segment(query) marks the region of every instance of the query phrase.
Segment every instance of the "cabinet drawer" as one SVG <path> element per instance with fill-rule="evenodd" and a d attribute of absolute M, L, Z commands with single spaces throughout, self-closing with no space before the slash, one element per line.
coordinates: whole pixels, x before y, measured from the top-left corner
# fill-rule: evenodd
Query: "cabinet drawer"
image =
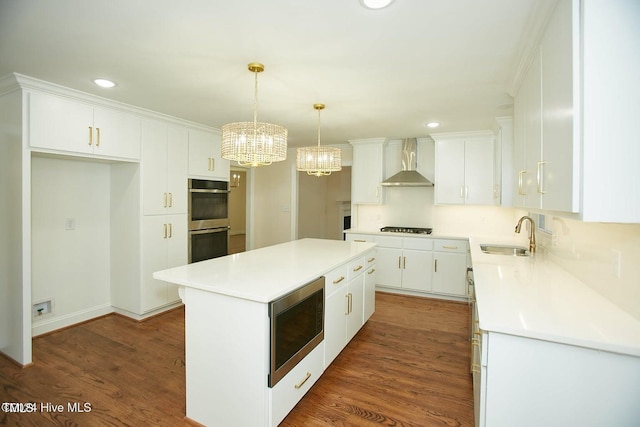
<path fill-rule="evenodd" d="M 463 240 L 456 240 L 452 239 L 448 240 L 442 240 L 438 239 L 434 240 L 433 247 L 433 251 L 448 252 L 455 252 L 464 253 L 468 252 L 468 242 Z"/>
<path fill-rule="evenodd" d="M 403 247 L 406 249 L 429 250 L 433 250 L 433 240 L 428 238 L 403 238 Z"/>
<path fill-rule="evenodd" d="M 378 245 L 379 246 L 395 248 L 402 248 L 402 238 L 400 237 L 386 236 L 375 236 L 375 241 Z"/>
<path fill-rule="evenodd" d="M 376 255 L 375 251 L 372 251 L 364 255 L 365 261 L 365 265 L 367 269 L 374 265 L 376 262 Z"/>
<path fill-rule="evenodd" d="M 283 378 L 274 387 L 270 389 L 272 414 L 272 425 L 275 426 L 279 424 L 300 400 L 323 373 L 324 342 L 321 342 L 318 346 L 301 361 Z"/>
<path fill-rule="evenodd" d="M 366 262 L 365 257 L 360 257 L 348 263 L 348 279 L 350 280 L 356 277 L 364 272 L 366 266 Z"/>
<path fill-rule="evenodd" d="M 348 241 L 359 242 L 373 242 L 376 240 L 375 239 L 373 235 L 363 234 L 352 234 L 348 233 L 347 235 L 347 239 Z"/>
<path fill-rule="evenodd" d="M 327 297 L 348 283 L 349 272 L 349 268 L 347 264 L 345 264 L 331 271 L 325 275 L 325 293 Z"/>

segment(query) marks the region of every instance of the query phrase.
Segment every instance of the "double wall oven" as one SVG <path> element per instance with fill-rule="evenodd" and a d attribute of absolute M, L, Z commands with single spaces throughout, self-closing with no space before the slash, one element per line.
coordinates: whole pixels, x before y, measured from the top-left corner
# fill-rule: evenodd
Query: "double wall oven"
<path fill-rule="evenodd" d="M 196 262 L 227 255 L 228 251 L 229 231 L 228 205 L 229 183 L 225 181 L 218 181 L 195 179 L 189 179 L 188 184 L 189 188 L 188 197 L 189 254 L 189 263 Z"/>

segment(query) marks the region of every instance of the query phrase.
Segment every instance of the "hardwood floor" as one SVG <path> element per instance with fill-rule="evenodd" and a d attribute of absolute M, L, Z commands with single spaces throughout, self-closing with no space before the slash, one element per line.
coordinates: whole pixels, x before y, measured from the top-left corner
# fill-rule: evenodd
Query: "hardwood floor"
<path fill-rule="evenodd" d="M 364 426 L 368 425 L 421 426 L 473 426 L 472 386 L 469 371 L 469 308 L 464 304 L 381 293 L 377 293 L 377 307 L 374 315 L 283 422 L 280 426 Z M 0 402 L 36 402 L 37 412 L 20 414 L 0 412 L 0 425 L 23 426 L 61 425 L 70 426 L 190 426 L 185 420 L 184 309 L 178 309 L 140 323 L 117 315 L 111 315 L 35 339 L 33 343 L 34 366 L 22 369 L 0 356 Z M 90 404 L 90 412 L 69 412 L 68 404 L 78 403 L 81 407 L 85 402 Z M 63 406 L 63 412 L 41 411 L 48 402 Z"/>

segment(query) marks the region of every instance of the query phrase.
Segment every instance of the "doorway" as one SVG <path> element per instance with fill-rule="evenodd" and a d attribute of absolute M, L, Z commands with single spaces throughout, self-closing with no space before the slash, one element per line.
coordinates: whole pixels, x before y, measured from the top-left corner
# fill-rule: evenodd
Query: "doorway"
<path fill-rule="evenodd" d="M 232 167 L 230 171 L 230 176 L 229 211 L 229 223 L 230 227 L 229 234 L 229 248 L 228 253 L 232 254 L 246 251 L 247 247 L 247 173 L 246 169 L 236 167 Z"/>

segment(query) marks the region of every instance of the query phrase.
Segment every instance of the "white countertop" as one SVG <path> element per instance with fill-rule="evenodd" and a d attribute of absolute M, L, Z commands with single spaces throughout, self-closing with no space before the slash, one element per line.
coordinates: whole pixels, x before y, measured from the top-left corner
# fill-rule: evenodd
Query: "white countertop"
<path fill-rule="evenodd" d="M 184 286 L 263 303 L 268 303 L 327 273 L 337 267 L 362 255 L 369 250 L 375 247 L 375 243 L 314 239 L 302 239 L 259 249 L 208 260 L 156 272 L 152 276 L 160 280 Z"/>
<path fill-rule="evenodd" d="M 470 237 L 470 244 L 480 329 L 490 332 L 497 332 L 631 355 L 640 356 L 640 322 L 557 265 L 546 258 L 544 251 L 525 257 L 485 254 L 480 249 L 480 244 L 488 243 L 499 244 L 518 244 L 528 248 L 528 240 L 521 238 Z"/>
<path fill-rule="evenodd" d="M 349 229 L 344 231 L 345 233 L 350 234 L 362 234 L 380 236 L 403 237 L 427 238 L 436 239 L 449 239 L 464 240 L 468 240 L 468 236 L 447 234 L 448 235 L 443 235 L 439 234 L 435 231 L 430 234 L 407 233 L 397 232 L 384 232 L 377 230 L 367 230 Z"/>

